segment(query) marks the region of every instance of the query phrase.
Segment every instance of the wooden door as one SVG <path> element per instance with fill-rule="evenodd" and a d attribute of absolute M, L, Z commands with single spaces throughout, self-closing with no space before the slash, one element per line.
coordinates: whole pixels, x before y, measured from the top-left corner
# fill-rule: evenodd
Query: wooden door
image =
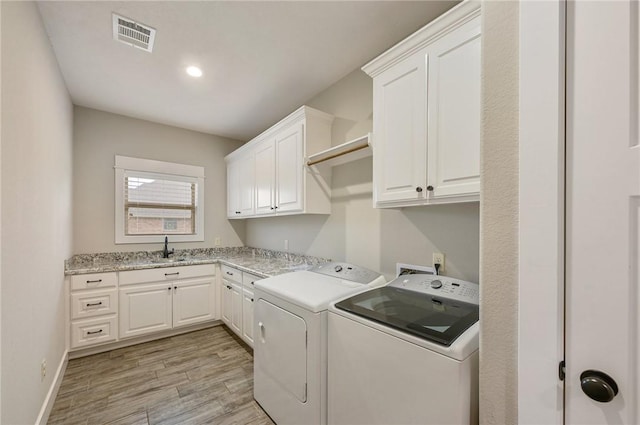
<path fill-rule="evenodd" d="M 638 257 L 640 250 L 640 180 L 638 127 L 639 51 L 638 3 L 634 1 L 598 2 L 567 2 L 567 98 L 566 287 L 566 333 L 565 424 L 640 424 L 639 372 L 640 340 Z"/>

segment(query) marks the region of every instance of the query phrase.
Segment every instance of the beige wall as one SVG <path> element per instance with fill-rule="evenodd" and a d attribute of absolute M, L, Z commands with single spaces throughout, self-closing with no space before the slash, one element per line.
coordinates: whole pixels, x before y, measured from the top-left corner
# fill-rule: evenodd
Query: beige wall
<path fill-rule="evenodd" d="M 443 252 L 446 256 L 446 273 L 452 276 L 477 282 L 479 273 L 479 207 L 477 203 L 395 209 L 374 209 L 372 201 L 372 158 L 367 158 L 333 168 L 332 193 L 332 215 L 302 216 L 249 219 L 246 225 L 246 245 L 283 251 L 285 239 L 289 240 L 289 251 L 351 262 L 382 272 L 390 278 L 394 275 L 396 262 L 432 265 L 432 252 Z M 372 130 L 372 80 L 362 71 L 356 70 L 309 101 L 308 105 L 336 116 L 333 127 L 332 144 L 336 145 L 360 136 Z"/>
<path fill-rule="evenodd" d="M 72 105 L 35 3 L 31 2 L 1 2 L 2 54 L 2 135 L 1 174 L 2 331 L 1 398 L 3 424 L 34 424 L 65 350 L 64 260 L 71 255 L 72 137 Z M 40 364 L 44 358 L 47 362 L 47 376 L 41 383 Z"/>
<path fill-rule="evenodd" d="M 483 5 L 483 79 L 482 83 L 483 103 L 481 166 L 482 183 L 481 202 L 481 251 L 480 374 L 480 424 L 517 424 L 517 379 L 518 257 L 518 95 L 519 88 L 518 73 L 518 2 L 499 2 L 485 1 Z"/>
<path fill-rule="evenodd" d="M 162 249 L 162 244 L 114 244 L 114 156 L 120 155 L 200 166 L 205 167 L 205 242 L 177 243 L 170 243 L 170 247 L 183 248 L 214 247 L 214 237 L 221 237 L 223 246 L 240 246 L 244 237 L 244 223 L 240 221 L 227 221 L 226 216 L 226 168 L 223 157 L 243 144 L 234 140 L 77 106 L 74 109 L 74 140 L 73 153 L 74 163 L 73 188 L 74 228 L 73 249 L 75 254 L 84 253 Z"/>

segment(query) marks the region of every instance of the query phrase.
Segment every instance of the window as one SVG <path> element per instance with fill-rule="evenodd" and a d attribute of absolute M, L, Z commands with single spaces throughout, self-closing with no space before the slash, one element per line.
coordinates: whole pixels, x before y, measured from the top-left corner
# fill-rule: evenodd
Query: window
<path fill-rule="evenodd" d="M 174 242 L 197 241 L 204 241 L 204 205 L 203 201 L 204 185 L 204 168 L 194 166 L 119 156 L 116 156 L 115 174 L 116 200 L 115 220 L 116 224 L 116 243 L 153 243 L 162 242 L 165 236 L 171 236 L 170 240 Z"/>

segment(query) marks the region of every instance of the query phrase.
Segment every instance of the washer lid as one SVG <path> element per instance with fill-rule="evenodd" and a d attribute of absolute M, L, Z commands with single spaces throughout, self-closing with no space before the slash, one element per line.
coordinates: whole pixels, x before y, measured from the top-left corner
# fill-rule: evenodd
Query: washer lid
<path fill-rule="evenodd" d="M 335 304 L 336 308 L 346 311 L 396 329 L 434 342 L 445 346 L 449 346 L 468 329 L 479 320 L 479 309 L 478 305 L 427 293 L 410 290 L 400 287 L 389 285 L 383 287 L 370 290 L 341 301 Z"/>
<path fill-rule="evenodd" d="M 255 287 L 260 290 L 290 302 L 314 313 L 326 310 L 331 302 L 355 293 L 367 288 L 363 284 L 335 278 L 321 274 L 308 271 L 300 271 L 296 272 L 284 274 L 261 280 L 255 281 Z"/>

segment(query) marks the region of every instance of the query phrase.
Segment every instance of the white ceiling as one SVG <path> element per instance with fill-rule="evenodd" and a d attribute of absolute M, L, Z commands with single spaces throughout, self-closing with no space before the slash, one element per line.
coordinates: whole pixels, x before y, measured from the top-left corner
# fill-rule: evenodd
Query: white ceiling
<path fill-rule="evenodd" d="M 39 9 L 74 104 L 204 132 L 244 140 L 252 138 L 320 92 L 455 5 L 453 1 L 261 1 L 255 2 L 233 1 L 113 2 L 41 1 Z M 157 32 L 153 53 L 149 53 L 112 40 L 112 11 L 155 28 Z M 205 73 L 199 80 L 188 76 L 183 69 L 192 64 L 200 66 Z"/>

